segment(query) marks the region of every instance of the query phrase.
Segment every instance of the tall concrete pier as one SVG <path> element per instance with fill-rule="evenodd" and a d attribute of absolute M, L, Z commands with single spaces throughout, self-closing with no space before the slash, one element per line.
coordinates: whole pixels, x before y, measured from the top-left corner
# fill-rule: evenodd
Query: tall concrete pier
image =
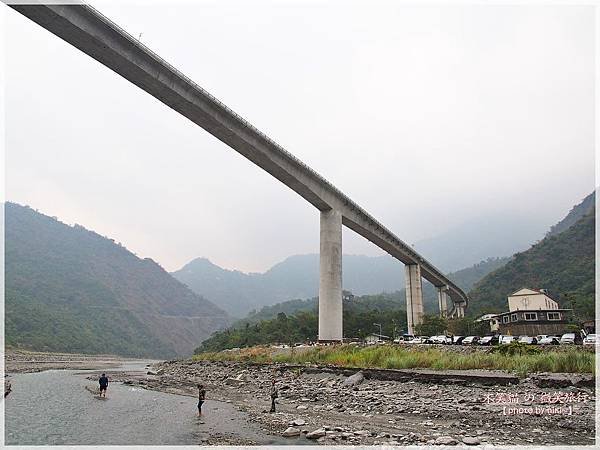
<path fill-rule="evenodd" d="M 407 264 L 405 268 L 406 294 L 407 322 L 408 330 L 408 334 L 414 334 L 414 327 L 417 325 L 422 323 L 424 313 L 422 289 L 421 268 L 419 264 Z"/>
<path fill-rule="evenodd" d="M 452 317 L 459 318 L 463 318 L 465 315 L 465 303 L 463 302 L 457 302 L 455 305 L 455 309 L 454 309 Z"/>
<path fill-rule="evenodd" d="M 437 287 L 438 293 L 438 302 L 440 317 L 447 317 L 448 294 L 447 293 L 448 288 L 447 286 Z"/>
<path fill-rule="evenodd" d="M 320 212 L 320 273 L 319 296 L 319 341 L 341 341 L 343 337 L 342 319 L 343 315 L 342 306 L 342 217 L 341 212 L 334 210 Z"/>

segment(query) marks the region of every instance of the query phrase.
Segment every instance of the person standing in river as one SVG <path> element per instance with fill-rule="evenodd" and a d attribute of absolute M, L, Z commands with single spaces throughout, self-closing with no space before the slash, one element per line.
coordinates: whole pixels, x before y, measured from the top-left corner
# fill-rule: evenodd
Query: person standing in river
<path fill-rule="evenodd" d="M 198 390 L 198 406 L 197 404 L 198 410 L 198 416 L 202 415 L 201 409 L 205 399 L 206 392 L 203 385 L 201 384 L 197 384 Z"/>
<path fill-rule="evenodd" d="M 273 378 L 272 382 L 270 394 L 271 400 L 271 406 L 270 413 L 274 413 L 276 412 L 275 405 L 275 401 L 277 397 L 278 399 L 278 391 L 276 385 L 276 380 L 274 379 Z"/>
<path fill-rule="evenodd" d="M 102 397 L 106 397 L 106 393 L 109 382 L 109 381 L 105 374 L 103 373 L 101 377 L 99 379 L 100 392 L 99 396 Z"/>

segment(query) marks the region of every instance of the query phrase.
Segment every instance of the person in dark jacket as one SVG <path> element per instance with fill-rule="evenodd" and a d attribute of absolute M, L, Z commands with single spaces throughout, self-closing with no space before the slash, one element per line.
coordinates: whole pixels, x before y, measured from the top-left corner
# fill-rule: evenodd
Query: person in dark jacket
<path fill-rule="evenodd" d="M 271 400 L 271 406 L 270 413 L 275 413 L 275 401 L 277 397 L 278 399 L 278 390 L 276 386 L 276 382 L 273 378 L 272 382 L 270 394 Z"/>
<path fill-rule="evenodd" d="M 206 390 L 205 390 L 203 385 L 201 384 L 197 384 L 198 390 L 198 406 L 197 404 L 198 410 L 198 416 L 202 415 L 201 409 L 203 404 L 205 400 Z"/>
<path fill-rule="evenodd" d="M 99 379 L 100 393 L 100 397 L 106 397 L 106 393 L 109 382 L 108 377 L 107 379 L 106 374 L 103 373 L 101 377 Z"/>

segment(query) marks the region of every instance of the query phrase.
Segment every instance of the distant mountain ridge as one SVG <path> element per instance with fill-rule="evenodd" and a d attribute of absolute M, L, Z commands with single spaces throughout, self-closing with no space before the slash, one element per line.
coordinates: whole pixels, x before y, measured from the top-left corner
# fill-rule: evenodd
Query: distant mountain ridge
<path fill-rule="evenodd" d="M 212 263 L 207 258 L 196 258 L 171 275 L 198 293 L 209 298 L 232 315 L 236 317 L 243 317 L 251 311 L 266 306 L 292 299 L 305 299 L 318 295 L 319 275 L 319 254 L 307 254 L 290 256 L 264 273 L 246 273 L 224 269 Z M 361 255 L 343 255 L 343 281 L 344 289 L 352 291 L 355 295 L 396 291 L 404 287 L 404 268 L 401 263 L 388 255 L 373 257 Z"/>
<path fill-rule="evenodd" d="M 197 258 L 172 275 L 196 292 L 210 298 L 236 318 L 244 317 L 272 305 L 283 304 L 291 300 L 310 299 L 318 296 L 319 258 L 317 254 L 291 256 L 264 273 L 245 274 L 241 272 L 222 269 L 204 258 Z M 436 264 L 452 261 L 450 267 L 458 261 L 480 261 L 451 272 L 447 275 L 467 292 L 480 280 L 489 273 L 500 268 L 513 258 L 514 251 L 521 251 L 530 247 L 532 242 L 538 241 L 544 234 L 543 230 L 528 225 L 515 242 L 511 237 L 515 230 L 514 223 L 519 222 L 519 217 L 510 217 L 481 223 L 472 223 L 463 230 L 450 230 L 447 234 L 448 242 L 443 245 L 431 241 L 431 248 L 441 254 L 436 257 L 427 252 L 427 242 L 420 243 L 422 253 Z M 404 269 L 402 264 L 388 255 L 375 257 L 343 255 L 343 288 L 357 295 L 370 295 L 382 293 L 392 293 L 404 290 Z M 594 206 L 595 195 L 592 193 L 572 209 L 570 213 L 549 231 L 550 236 L 566 229 Z M 433 311 L 437 306 L 436 292 L 430 284 L 424 283 L 424 300 L 426 310 Z M 463 241 L 466 236 L 474 237 L 473 242 L 490 241 L 480 249 L 475 245 L 465 246 Z M 495 250 L 508 256 L 476 258 Z M 284 310 L 291 305 L 281 305 Z M 451 239 L 455 234 L 456 240 Z"/>
<path fill-rule="evenodd" d="M 508 257 L 529 247 L 531 243 L 542 238 L 549 225 L 530 221 L 527 217 L 499 214 L 489 216 L 480 216 L 458 226 L 450 229 L 436 237 L 420 241 L 415 243 L 416 250 L 443 272 L 452 272 L 457 271 L 492 257 Z"/>
<path fill-rule="evenodd" d="M 256 311 L 252 311 L 248 315 L 234 323 L 233 327 L 248 323 L 254 323 L 261 320 L 266 320 L 276 317 L 279 313 L 292 314 L 302 311 L 309 311 L 316 310 L 318 303 L 318 297 L 307 299 L 296 299 L 265 306 Z M 447 276 L 466 292 L 470 290 L 474 284 L 487 274 L 504 265 L 511 258 L 490 258 L 471 267 L 449 274 Z M 405 309 L 405 288 L 391 292 L 379 294 L 362 295 L 361 304 L 381 310 L 390 310 Z M 431 284 L 424 284 L 423 292 L 424 298 L 424 305 L 426 313 L 436 314 L 438 310 L 437 292 Z"/>
<path fill-rule="evenodd" d="M 5 306 L 6 344 L 36 350 L 93 353 L 109 353 L 131 356 L 169 357 L 189 355 L 198 344 L 216 330 L 226 327 L 230 322 L 228 315 L 214 304 L 196 294 L 169 275 L 164 269 L 150 259 L 141 259 L 110 239 L 101 236 L 78 225 L 71 227 L 55 219 L 14 203 L 5 203 Z"/>
<path fill-rule="evenodd" d="M 244 317 L 263 308 L 293 300 L 315 298 L 318 294 L 319 272 L 319 255 L 315 254 L 290 256 L 263 274 L 253 273 L 249 274 L 220 268 L 205 258 L 197 258 L 172 275 L 196 292 L 212 300 L 235 317 Z M 392 293 L 404 290 L 404 265 L 390 256 L 369 257 L 362 255 L 343 255 L 343 287 L 357 296 L 384 293 Z M 483 276 L 503 265 L 510 258 L 489 258 L 472 266 L 447 275 L 466 292 Z M 437 295 L 431 285 L 424 283 L 424 300 L 426 308 L 432 310 L 437 307 Z"/>

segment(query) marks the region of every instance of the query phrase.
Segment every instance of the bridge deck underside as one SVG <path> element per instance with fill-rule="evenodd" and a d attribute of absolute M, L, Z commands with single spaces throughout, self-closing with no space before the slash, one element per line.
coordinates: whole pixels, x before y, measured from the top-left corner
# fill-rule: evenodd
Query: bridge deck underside
<path fill-rule="evenodd" d="M 335 209 L 341 212 L 343 224 L 375 244 L 405 264 L 419 264 L 424 278 L 436 286 L 447 286 L 448 294 L 455 303 L 467 303 L 467 298 L 463 291 L 432 265 L 321 176 L 269 138 L 115 24 L 87 5 L 13 5 L 11 7 L 98 61 L 195 123 L 259 166 L 293 190 L 321 211 Z"/>

